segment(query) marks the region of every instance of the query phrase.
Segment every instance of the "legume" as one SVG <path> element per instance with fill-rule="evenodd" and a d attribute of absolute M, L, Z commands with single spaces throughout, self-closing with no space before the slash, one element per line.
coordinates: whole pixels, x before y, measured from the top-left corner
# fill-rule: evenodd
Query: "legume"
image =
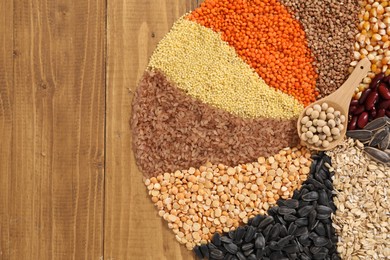
<path fill-rule="evenodd" d="M 293 97 L 271 88 L 236 54 L 234 49 L 221 40 L 221 36 L 217 33 L 194 22 L 180 18 L 173 26 L 171 30 L 158 45 L 150 60 L 149 67 L 155 69 L 160 69 L 184 91 L 206 103 L 243 117 L 260 117 L 286 119 L 296 117 L 303 108 Z"/>
<path fill-rule="evenodd" d="M 328 153 L 332 158 L 335 173 L 333 183 L 336 190 L 335 204 L 338 209 L 333 217 L 333 225 L 339 236 L 338 251 L 343 259 L 390 259 L 390 204 L 388 200 L 390 196 L 390 167 L 376 162 L 372 160 L 363 153 L 363 144 L 352 139 L 348 139 L 344 143 Z"/>
<path fill-rule="evenodd" d="M 159 211 L 159 215 L 168 221 L 168 227 L 172 229 L 176 236 L 177 240 L 191 250 L 196 245 L 208 242 L 215 232 L 229 231 L 238 227 L 240 222 L 248 223 L 248 219 L 258 214 L 264 214 L 279 198 L 288 199 L 293 195 L 293 191 L 300 187 L 301 183 L 307 179 L 311 163 L 310 154 L 304 147 L 284 149 L 274 156 L 269 158 L 259 157 L 258 162 L 244 164 L 234 167 L 229 167 L 223 164 L 215 165 L 209 163 L 197 169 L 193 168 L 172 173 L 167 173 L 144 180 L 152 199 Z"/>
<path fill-rule="evenodd" d="M 312 65 L 313 58 L 306 42 L 305 34 L 300 25 L 277 0 L 250 0 L 246 1 L 236 0 L 206 0 L 187 17 L 222 34 L 222 39 L 234 47 L 237 53 L 272 87 L 279 89 L 301 101 L 305 106 L 314 101 L 317 95 L 315 91 L 315 84 L 317 76 Z"/>

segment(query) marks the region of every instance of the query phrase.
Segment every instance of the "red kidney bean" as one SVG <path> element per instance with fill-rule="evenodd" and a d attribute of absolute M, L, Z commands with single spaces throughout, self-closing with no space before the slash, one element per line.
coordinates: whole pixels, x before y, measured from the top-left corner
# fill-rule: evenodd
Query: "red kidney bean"
<path fill-rule="evenodd" d="M 387 87 L 386 84 L 382 83 L 380 84 L 379 84 L 378 88 L 378 92 L 381 96 L 382 98 L 386 99 L 390 99 L 390 91 Z"/>
<path fill-rule="evenodd" d="M 380 73 L 376 75 L 373 79 L 370 84 L 370 88 L 373 89 L 377 87 L 377 86 L 384 77 L 385 75 L 384 73 Z"/>
<path fill-rule="evenodd" d="M 380 81 L 387 84 L 390 84 L 390 75 L 389 75 L 385 77 Z"/>
<path fill-rule="evenodd" d="M 386 112 L 386 116 L 389 117 L 390 117 L 390 109 L 387 109 Z"/>
<path fill-rule="evenodd" d="M 379 109 L 377 112 L 377 114 L 375 118 L 378 118 L 382 117 L 386 114 L 386 110 L 384 109 Z"/>
<path fill-rule="evenodd" d="M 372 110 L 369 111 L 371 117 L 374 118 L 376 117 L 377 113 L 377 111 L 375 107 L 373 107 Z"/>
<path fill-rule="evenodd" d="M 354 100 L 351 101 L 350 106 L 357 106 L 359 103 L 359 101 L 354 99 Z"/>
<path fill-rule="evenodd" d="M 380 95 L 376 92 L 371 92 L 368 96 L 365 102 L 365 107 L 367 111 L 371 110 L 374 106 L 378 100 L 379 96 Z"/>
<path fill-rule="evenodd" d="M 353 116 L 350 121 L 348 125 L 348 130 L 355 130 L 357 125 L 358 118 L 357 116 Z"/>
<path fill-rule="evenodd" d="M 390 109 L 390 100 L 383 100 L 379 102 L 378 108 L 389 109 Z"/>
<path fill-rule="evenodd" d="M 359 105 L 355 110 L 353 113 L 353 115 L 358 115 L 365 111 L 365 109 L 364 105 Z"/>
<path fill-rule="evenodd" d="M 355 106 L 350 106 L 349 109 L 349 114 L 353 114 L 355 112 L 357 107 Z"/>
<path fill-rule="evenodd" d="M 360 103 L 358 104 L 364 104 L 364 103 L 366 100 L 368 96 L 373 90 L 369 88 L 369 89 L 364 90 L 362 93 L 361 97 L 360 97 L 358 102 Z"/>
<path fill-rule="evenodd" d="M 368 121 L 368 112 L 364 112 L 361 114 L 360 115 L 357 121 L 357 124 L 359 128 L 363 128 L 367 125 Z"/>

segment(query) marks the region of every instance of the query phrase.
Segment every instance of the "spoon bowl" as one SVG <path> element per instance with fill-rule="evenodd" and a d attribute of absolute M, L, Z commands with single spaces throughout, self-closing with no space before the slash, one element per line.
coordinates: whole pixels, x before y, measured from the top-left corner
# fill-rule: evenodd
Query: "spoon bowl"
<path fill-rule="evenodd" d="M 302 134 L 301 127 L 301 122 L 302 118 L 306 115 L 306 110 L 316 104 L 320 105 L 325 102 L 336 111 L 340 111 L 341 115 L 344 115 L 346 119 L 344 123 L 343 122 L 344 128 L 340 133 L 339 138 L 330 142 L 328 147 L 325 148 L 321 146 L 319 147 L 302 140 L 301 140 L 309 149 L 320 151 L 324 151 L 332 149 L 338 145 L 343 139 L 345 135 L 347 130 L 349 106 L 352 96 L 355 90 L 358 85 L 367 74 L 370 68 L 371 64 L 368 58 L 363 58 L 357 65 L 352 73 L 349 77 L 339 89 L 334 92 L 330 95 L 315 102 L 306 107 L 299 117 L 297 123 L 297 129 L 300 138 Z"/>

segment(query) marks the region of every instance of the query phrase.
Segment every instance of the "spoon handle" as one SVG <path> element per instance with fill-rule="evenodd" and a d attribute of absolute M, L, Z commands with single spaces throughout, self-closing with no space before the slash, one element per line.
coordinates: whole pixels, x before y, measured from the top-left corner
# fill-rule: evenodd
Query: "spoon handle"
<path fill-rule="evenodd" d="M 337 103 L 348 111 L 348 107 L 351 100 L 353 94 L 358 85 L 367 74 L 370 69 L 371 64 L 368 58 L 364 58 L 358 63 L 353 71 L 346 81 L 342 85 L 339 89 L 327 97 L 325 98 Z"/>

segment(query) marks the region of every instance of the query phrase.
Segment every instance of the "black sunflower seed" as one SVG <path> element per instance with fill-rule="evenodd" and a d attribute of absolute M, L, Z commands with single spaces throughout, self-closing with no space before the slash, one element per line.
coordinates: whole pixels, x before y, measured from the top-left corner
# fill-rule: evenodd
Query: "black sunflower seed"
<path fill-rule="evenodd" d="M 252 254 L 248 256 L 247 259 L 248 260 L 257 260 L 256 255 Z"/>
<path fill-rule="evenodd" d="M 318 200 L 319 204 L 326 206 L 329 206 L 329 198 L 326 191 L 323 189 L 322 189 L 318 191 L 319 195 L 319 196 Z"/>
<path fill-rule="evenodd" d="M 307 227 L 303 226 L 304 227 L 299 227 L 294 234 L 296 236 L 301 236 L 308 233 L 308 231 Z"/>
<path fill-rule="evenodd" d="M 212 243 L 209 243 L 208 246 L 210 252 L 212 249 L 218 249 L 218 247 Z"/>
<path fill-rule="evenodd" d="M 277 223 L 277 225 L 276 223 L 270 231 L 269 238 L 269 240 L 274 240 L 279 237 L 281 224 Z"/>
<path fill-rule="evenodd" d="M 316 233 L 320 236 L 325 236 L 326 234 L 326 230 L 324 225 L 321 221 L 315 228 L 316 229 L 314 229 Z"/>
<path fill-rule="evenodd" d="M 333 211 L 330 207 L 322 205 L 318 205 L 320 206 L 317 206 L 317 210 L 318 214 L 331 214 Z"/>
<path fill-rule="evenodd" d="M 277 243 L 276 241 L 270 241 L 269 244 L 269 249 L 276 251 L 281 249 Z"/>
<path fill-rule="evenodd" d="M 298 210 L 298 214 L 302 217 L 304 217 L 308 215 L 313 209 L 314 211 L 314 207 L 310 205 L 306 205 L 308 206 L 304 206 Z"/>
<path fill-rule="evenodd" d="M 288 235 L 288 233 L 287 229 L 285 225 L 282 225 L 280 231 L 280 237 L 284 237 Z"/>
<path fill-rule="evenodd" d="M 270 224 L 263 230 L 263 234 L 266 240 L 268 240 L 269 235 L 271 230 L 273 227 L 273 226 L 274 225 Z"/>
<path fill-rule="evenodd" d="M 274 217 L 276 222 L 282 224 L 282 225 L 286 225 L 287 224 L 285 220 L 284 220 L 282 215 L 276 215 L 278 216 Z"/>
<path fill-rule="evenodd" d="M 309 238 L 314 241 L 314 239 L 318 238 L 319 237 L 315 232 L 311 232 L 309 235 Z"/>
<path fill-rule="evenodd" d="M 238 250 L 238 249 L 237 245 L 233 243 L 228 243 L 230 244 L 223 244 L 223 245 L 227 252 L 228 252 L 232 254 L 236 254 Z"/>
<path fill-rule="evenodd" d="M 255 227 L 259 227 L 258 226 L 260 223 L 265 217 L 266 216 L 261 215 L 257 215 L 257 216 L 253 218 L 251 225 Z"/>
<path fill-rule="evenodd" d="M 258 259 L 262 259 L 263 257 L 263 249 L 257 249 L 256 252 L 256 258 Z"/>
<path fill-rule="evenodd" d="M 198 258 L 203 259 L 204 257 L 200 250 L 200 247 L 199 246 L 195 246 L 193 250 L 195 254 Z"/>
<path fill-rule="evenodd" d="M 299 247 L 296 245 L 288 245 L 284 247 L 283 250 L 284 251 L 289 254 L 291 254 L 299 252 Z"/>
<path fill-rule="evenodd" d="M 333 185 L 331 180 L 327 179 L 324 181 L 325 186 L 329 189 L 332 190 L 333 190 Z"/>
<path fill-rule="evenodd" d="M 308 224 L 308 219 L 306 218 L 298 218 L 295 222 L 296 225 L 299 226 L 307 226 Z"/>
<path fill-rule="evenodd" d="M 277 243 L 280 248 L 282 248 L 286 246 L 293 237 L 292 235 L 289 235 L 285 237 L 280 239 Z"/>
<path fill-rule="evenodd" d="M 240 260 L 246 260 L 246 258 L 244 254 L 240 251 L 239 250 L 236 254 L 237 258 Z"/>
<path fill-rule="evenodd" d="M 296 212 L 296 210 L 292 208 L 286 207 L 288 206 L 281 206 L 280 208 L 279 206 L 278 213 L 282 215 L 295 214 Z"/>
<path fill-rule="evenodd" d="M 321 251 L 321 247 L 313 246 L 309 248 L 311 249 L 310 250 L 312 254 L 316 254 L 320 252 Z"/>
<path fill-rule="evenodd" d="M 243 252 L 245 256 L 248 256 L 254 252 L 254 249 L 250 249 L 248 250 Z"/>
<path fill-rule="evenodd" d="M 300 197 L 300 192 L 298 190 L 294 190 L 293 194 L 292 199 L 298 200 Z"/>
<path fill-rule="evenodd" d="M 263 235 L 264 234 L 258 233 L 258 235 L 255 241 L 255 248 L 257 249 L 264 248 L 265 246 L 265 239 Z"/>
<path fill-rule="evenodd" d="M 202 252 L 203 257 L 208 258 L 209 258 L 209 247 L 208 249 L 207 245 L 201 245 L 200 248 L 201 254 Z"/>
<path fill-rule="evenodd" d="M 226 236 L 221 236 L 220 238 L 221 242 L 226 243 L 228 244 L 233 242 L 232 239 Z"/>
<path fill-rule="evenodd" d="M 296 225 L 293 223 L 292 222 L 289 226 L 288 230 L 288 234 L 290 235 L 294 235 L 297 229 L 297 225 Z"/>
<path fill-rule="evenodd" d="M 318 198 L 319 197 L 318 192 L 314 191 L 310 191 L 312 192 L 309 192 L 303 195 L 302 198 L 305 201 L 316 201 Z"/>
<path fill-rule="evenodd" d="M 227 235 L 228 235 L 229 238 L 234 239 L 236 234 L 237 233 L 233 230 L 231 231 L 229 231 Z"/>
<path fill-rule="evenodd" d="M 271 207 L 268 211 L 268 213 L 270 216 L 274 216 L 277 215 L 279 207 L 280 206 L 275 206 Z"/>
<path fill-rule="evenodd" d="M 322 220 L 330 218 L 330 214 L 317 214 L 317 219 Z"/>
<path fill-rule="evenodd" d="M 288 260 L 288 258 L 284 257 L 284 256 L 281 251 L 277 251 L 272 253 L 271 252 L 270 259 L 271 260 L 283 260 L 287 259 Z"/>
<path fill-rule="evenodd" d="M 300 257 L 301 260 L 311 260 L 311 257 L 310 257 L 305 254 L 301 254 Z"/>
<path fill-rule="evenodd" d="M 316 218 L 317 216 L 317 212 L 314 210 L 310 212 L 308 216 L 308 226 L 309 230 L 315 229 L 314 228 L 318 223 Z"/>
<path fill-rule="evenodd" d="M 242 241 L 243 238 L 246 232 L 244 227 L 238 227 L 235 232 L 234 236 L 234 240 L 236 243 L 240 241 Z"/>
<path fill-rule="evenodd" d="M 224 258 L 224 254 L 221 250 L 217 249 L 214 249 L 210 251 L 210 257 L 218 260 L 222 260 Z"/>
<path fill-rule="evenodd" d="M 244 238 L 245 242 L 249 242 L 253 239 L 256 232 L 255 228 L 251 226 L 248 226 L 248 230 L 247 228 L 245 236 Z"/>
<path fill-rule="evenodd" d="M 297 209 L 299 206 L 299 201 L 295 199 L 288 199 L 290 200 L 286 200 L 284 203 L 284 205 L 288 207 L 293 209 Z"/>
<path fill-rule="evenodd" d="M 293 222 L 298 218 L 294 215 L 289 214 L 284 216 L 284 220 L 288 222 Z"/>
<path fill-rule="evenodd" d="M 311 243 L 310 239 L 309 238 L 309 234 L 305 234 L 299 237 L 299 242 L 301 245 L 306 247 L 310 245 Z"/>
<path fill-rule="evenodd" d="M 264 220 L 262 220 L 258 226 L 259 229 L 263 229 L 269 225 L 270 224 L 274 222 L 274 218 L 271 216 L 266 217 Z"/>
<path fill-rule="evenodd" d="M 219 233 L 215 233 L 212 238 L 212 243 L 217 246 L 220 246 L 221 244 L 220 235 Z"/>
<path fill-rule="evenodd" d="M 323 253 L 319 253 L 315 255 L 313 255 L 313 259 L 316 260 L 321 260 L 326 258 L 327 254 Z"/>
<path fill-rule="evenodd" d="M 241 248 L 244 252 L 245 251 L 252 249 L 254 246 L 254 244 L 252 243 L 247 243 L 243 245 L 242 244 Z"/>
<path fill-rule="evenodd" d="M 328 244 L 329 243 L 329 239 L 328 239 L 324 237 L 319 237 L 321 236 L 318 237 L 314 239 L 313 240 L 314 244 L 319 247 L 322 247 Z"/>

